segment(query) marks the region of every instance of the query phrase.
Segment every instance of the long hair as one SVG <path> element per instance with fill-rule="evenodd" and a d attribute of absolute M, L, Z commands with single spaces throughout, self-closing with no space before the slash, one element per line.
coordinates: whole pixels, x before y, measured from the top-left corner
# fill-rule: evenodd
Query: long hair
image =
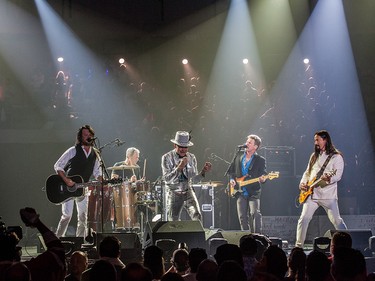
<path fill-rule="evenodd" d="M 95 133 L 93 129 L 90 125 L 85 125 L 80 128 L 79 129 L 77 133 L 76 140 L 76 144 L 78 144 L 82 145 L 82 131 L 85 129 L 89 130 L 90 134 L 94 137 Z"/>
<path fill-rule="evenodd" d="M 314 136 L 319 136 L 324 140 L 326 140 L 325 149 L 326 153 L 329 154 L 341 154 L 341 152 L 335 148 L 335 147 L 332 142 L 331 138 L 327 130 L 322 130 L 315 133 Z M 315 146 L 317 145 L 314 145 L 314 151 L 310 158 L 309 165 L 309 172 L 311 172 L 312 167 L 315 163 L 320 153 L 320 149 Z"/>

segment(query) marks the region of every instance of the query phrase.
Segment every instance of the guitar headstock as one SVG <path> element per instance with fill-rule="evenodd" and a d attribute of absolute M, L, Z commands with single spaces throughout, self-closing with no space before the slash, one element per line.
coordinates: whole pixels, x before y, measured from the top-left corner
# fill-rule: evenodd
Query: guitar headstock
<path fill-rule="evenodd" d="M 275 178 L 279 178 L 279 171 L 273 172 L 275 171 L 271 172 L 267 175 L 267 176 L 269 180 L 271 180 Z"/>
<path fill-rule="evenodd" d="M 338 169 L 334 169 L 330 170 L 327 174 L 328 177 L 331 177 L 336 174 L 337 170 Z"/>

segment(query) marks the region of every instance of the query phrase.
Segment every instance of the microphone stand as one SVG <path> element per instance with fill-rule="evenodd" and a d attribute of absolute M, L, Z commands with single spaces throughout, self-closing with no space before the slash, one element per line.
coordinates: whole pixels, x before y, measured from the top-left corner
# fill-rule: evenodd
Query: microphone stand
<path fill-rule="evenodd" d="M 214 160 L 218 159 L 226 163 L 226 164 L 230 164 L 232 163 L 220 157 L 213 153 L 211 153 L 210 157 L 213 161 Z M 228 170 L 227 171 L 228 173 Z"/>
<path fill-rule="evenodd" d="M 98 148 L 98 146 L 96 142 L 96 139 L 94 139 L 93 144 L 94 151 L 96 155 L 99 162 L 100 167 L 102 171 L 102 175 L 103 179 L 101 182 L 100 186 L 101 190 L 101 233 L 104 233 L 104 179 L 110 179 L 110 177 L 107 170 L 103 159 L 101 155 L 101 151 L 107 146 L 112 144 L 119 143 L 119 142 L 118 138 Z M 109 208 L 111 207 L 110 205 Z"/>
<path fill-rule="evenodd" d="M 163 205 L 162 208 L 162 216 L 161 220 L 164 221 L 168 221 L 168 216 L 167 211 L 168 213 L 167 206 L 167 197 L 168 193 L 166 189 L 165 182 L 165 181 L 162 176 L 160 182 L 162 194 Z"/>
<path fill-rule="evenodd" d="M 234 162 L 238 153 L 241 149 L 241 147 L 238 147 L 234 154 L 232 159 L 224 175 L 224 176 L 228 176 L 228 182 L 230 182 L 230 177 L 229 172 L 233 170 L 234 166 Z M 231 194 L 229 194 L 230 191 L 228 186 L 227 185 L 228 199 L 228 213 L 230 213 L 231 207 Z M 228 218 L 228 228 L 232 227 L 231 226 L 231 215 L 229 215 Z M 228 163 L 226 160 L 225 162 L 228 164 Z"/>

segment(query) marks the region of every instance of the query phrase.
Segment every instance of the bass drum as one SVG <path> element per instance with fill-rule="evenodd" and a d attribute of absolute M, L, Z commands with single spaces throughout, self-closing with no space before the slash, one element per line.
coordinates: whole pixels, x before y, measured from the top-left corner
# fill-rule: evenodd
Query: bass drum
<path fill-rule="evenodd" d="M 136 210 L 135 205 L 135 193 L 131 185 L 128 181 L 124 181 L 121 186 L 114 187 L 115 214 L 115 223 L 116 229 L 130 229 L 134 228 L 137 223 L 135 214 Z"/>
<path fill-rule="evenodd" d="M 103 187 L 103 197 L 100 186 L 92 186 L 88 187 L 88 212 L 87 216 L 88 228 L 92 228 L 95 231 L 102 231 L 102 220 L 104 224 L 104 229 L 111 231 L 113 227 L 114 218 L 113 197 L 113 190 L 112 186 L 108 185 Z M 103 204 L 101 203 L 103 199 Z M 101 211 L 103 207 L 103 212 Z"/>

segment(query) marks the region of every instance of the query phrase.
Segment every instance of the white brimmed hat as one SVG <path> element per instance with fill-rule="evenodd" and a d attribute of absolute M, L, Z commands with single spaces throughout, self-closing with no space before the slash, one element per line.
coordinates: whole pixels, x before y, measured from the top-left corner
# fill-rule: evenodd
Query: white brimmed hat
<path fill-rule="evenodd" d="M 190 136 L 188 132 L 184 131 L 177 131 L 174 139 L 171 139 L 171 142 L 179 146 L 186 147 L 193 146 L 193 144 L 190 140 Z"/>

